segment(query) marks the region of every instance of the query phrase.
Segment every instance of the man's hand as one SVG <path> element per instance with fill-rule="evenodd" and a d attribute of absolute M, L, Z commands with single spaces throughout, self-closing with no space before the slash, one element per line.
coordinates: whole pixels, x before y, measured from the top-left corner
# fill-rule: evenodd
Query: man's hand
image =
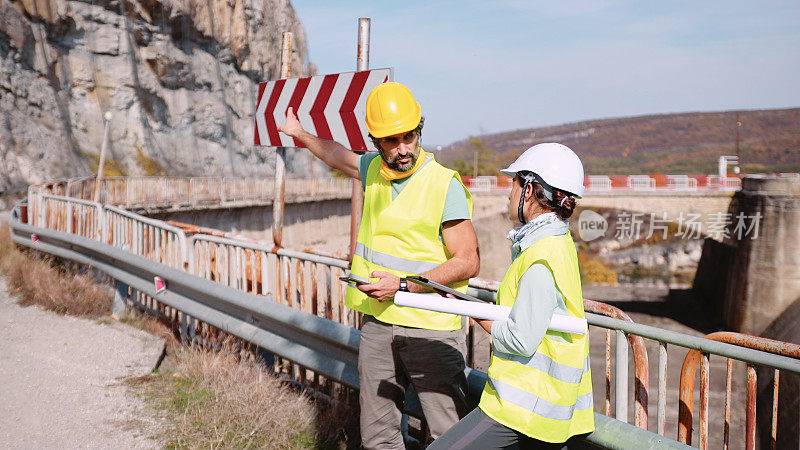
<path fill-rule="evenodd" d="M 315 156 L 332 168 L 336 169 L 353 178 L 360 179 L 359 171 L 358 167 L 359 155 L 347 149 L 335 141 L 322 139 L 309 133 L 303 127 L 292 107 L 287 109 L 285 123 L 281 126 L 277 130 L 299 141 L 304 147 L 309 149 Z"/>
<path fill-rule="evenodd" d="M 297 138 L 305 131 L 293 110 L 293 108 L 289 107 L 286 114 L 286 120 L 283 126 L 278 127 L 278 131 L 288 135 L 293 138 Z"/>
<path fill-rule="evenodd" d="M 390 273 L 382 271 L 373 271 L 370 276 L 372 278 L 380 278 L 380 281 L 368 284 L 362 284 L 357 286 L 361 291 L 367 294 L 367 295 L 380 301 L 392 300 L 400 287 L 400 278 Z"/>

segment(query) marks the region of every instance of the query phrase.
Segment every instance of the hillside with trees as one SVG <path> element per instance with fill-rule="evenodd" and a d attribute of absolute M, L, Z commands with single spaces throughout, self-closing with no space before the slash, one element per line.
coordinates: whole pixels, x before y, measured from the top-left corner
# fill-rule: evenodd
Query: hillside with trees
<path fill-rule="evenodd" d="M 560 142 L 572 148 L 582 157 L 588 174 L 680 173 L 688 174 L 715 173 L 719 155 L 736 155 L 737 111 L 669 114 L 595 120 L 475 136 L 454 143 L 437 152 L 437 159 L 465 175 L 474 175 L 475 156 L 477 152 L 478 175 L 492 175 L 515 159 L 521 151 L 541 142 Z M 739 111 L 739 152 L 742 171 L 746 173 L 765 172 L 800 172 L 800 108 Z"/>

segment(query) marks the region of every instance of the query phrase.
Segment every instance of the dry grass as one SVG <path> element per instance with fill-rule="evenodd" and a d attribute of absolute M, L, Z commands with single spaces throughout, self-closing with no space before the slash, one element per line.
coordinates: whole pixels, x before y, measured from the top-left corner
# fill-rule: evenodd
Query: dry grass
<path fill-rule="evenodd" d="M 153 316 L 134 310 L 129 310 L 125 316 L 120 318 L 111 315 L 107 320 L 113 320 L 115 319 L 124 324 L 144 331 L 159 338 L 164 339 L 166 346 L 166 351 L 171 354 L 177 351 L 182 345 L 175 333 L 168 323 Z"/>
<path fill-rule="evenodd" d="M 282 383 L 274 376 L 265 372 L 263 365 L 249 360 L 242 360 L 235 351 L 225 350 L 219 352 L 181 347 L 167 326 L 155 319 L 134 315 L 121 321 L 167 339 L 170 351 L 175 353 L 173 369 L 129 380 L 127 384 L 134 387 L 166 416 L 169 429 L 160 436 L 168 448 L 342 448 L 358 446 L 358 423 L 355 411 L 335 407 L 313 400 L 296 389 Z M 56 312 L 79 316 L 106 316 L 110 313 L 113 294 L 112 289 L 95 281 L 91 276 L 58 264 L 53 259 L 40 257 L 35 253 L 18 249 L 11 239 L 7 224 L 0 221 L 0 273 L 7 277 L 9 290 L 21 294 L 19 303 L 25 306 L 35 304 Z"/>
<path fill-rule="evenodd" d="M 352 440 L 352 427 L 358 423 L 352 416 L 348 419 L 340 413 L 283 384 L 274 376 L 265 372 L 262 365 L 252 361 L 240 359 L 233 351 L 209 351 L 183 347 L 176 353 L 174 370 L 130 380 L 128 384 L 134 386 L 173 423 L 173 427 L 161 436 L 168 448 L 346 448 L 346 425 L 350 424 Z"/>
<path fill-rule="evenodd" d="M 578 259 L 582 282 L 586 283 L 613 284 L 617 283 L 618 279 L 617 273 L 606 263 L 598 257 L 591 254 L 585 251 L 578 251 Z"/>
<path fill-rule="evenodd" d="M 18 250 L 11 238 L 7 222 L 0 222 L 0 272 L 7 277 L 9 291 L 20 294 L 19 304 L 23 306 L 38 305 L 57 313 L 79 316 L 101 316 L 110 313 L 113 295 L 110 287 L 97 283 L 91 275 L 56 263 L 54 259 L 38 257 L 35 253 Z"/>

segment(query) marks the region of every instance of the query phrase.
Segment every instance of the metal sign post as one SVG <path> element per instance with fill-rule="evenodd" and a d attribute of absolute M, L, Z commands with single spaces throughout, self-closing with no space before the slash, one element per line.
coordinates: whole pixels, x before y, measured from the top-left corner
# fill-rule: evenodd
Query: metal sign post
<path fill-rule="evenodd" d="M 350 239 L 350 248 L 348 261 L 352 261 L 355 250 L 358 232 L 363 206 L 363 192 L 360 180 L 354 179 L 352 183 L 351 208 Z M 370 18 L 359 18 L 358 25 L 357 69 L 359 71 L 364 71 L 368 70 L 369 64 L 369 44 L 370 22 Z M 357 152 L 356 153 L 363 154 L 364 152 Z"/>
<path fill-rule="evenodd" d="M 97 172 L 93 199 L 94 203 L 99 201 L 100 186 L 100 182 L 102 178 L 109 140 L 110 126 L 110 122 L 112 118 L 111 112 L 105 111 L 103 118 L 105 123 L 104 126 L 104 132 Z"/>
<path fill-rule="evenodd" d="M 285 198 L 285 169 L 286 147 L 278 147 L 276 157 L 274 198 L 273 203 L 273 216 L 272 233 L 274 246 L 277 248 L 281 247 L 282 241 L 283 221 Z M 284 32 L 282 42 L 281 60 L 280 79 L 287 79 L 290 75 L 290 64 L 292 41 L 293 36 L 291 32 Z"/>

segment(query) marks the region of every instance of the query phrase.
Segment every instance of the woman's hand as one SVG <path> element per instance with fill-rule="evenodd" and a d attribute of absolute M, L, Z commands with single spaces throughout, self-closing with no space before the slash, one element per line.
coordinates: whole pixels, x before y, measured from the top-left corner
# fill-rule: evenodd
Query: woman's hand
<path fill-rule="evenodd" d="M 471 318 L 476 322 L 488 333 L 491 335 L 491 329 L 493 322 L 493 320 Z M 445 297 L 453 299 L 457 299 L 453 294 L 447 293 L 446 294 L 436 291 L 441 295 Z"/>

